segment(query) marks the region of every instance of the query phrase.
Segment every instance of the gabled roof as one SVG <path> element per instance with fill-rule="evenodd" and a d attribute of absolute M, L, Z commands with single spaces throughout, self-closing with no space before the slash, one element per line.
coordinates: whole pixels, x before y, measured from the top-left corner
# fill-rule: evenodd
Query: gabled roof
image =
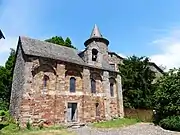
<path fill-rule="evenodd" d="M 27 37 L 21 37 L 23 36 L 19 37 L 19 42 L 22 47 L 23 50 L 26 55 L 37 56 L 42 57 L 49 58 L 57 60 L 59 60 L 76 64 L 93 68 L 97 68 L 98 67 L 96 67 L 89 65 L 83 61 L 83 60 L 78 54 L 80 53 L 75 49 L 71 48 L 59 45 L 58 45 L 44 41 L 41 41 L 36 39 L 32 39 Z M 107 70 L 109 71 L 113 71 L 115 72 L 110 66 L 107 62 L 103 61 L 102 64 L 102 68 L 98 68 L 99 69 Z"/>
<path fill-rule="evenodd" d="M 150 65 L 156 68 L 160 73 L 164 74 L 164 71 L 158 66 L 153 62 L 150 62 Z"/>
<path fill-rule="evenodd" d="M 75 49 L 63 46 L 62 46 L 47 42 L 34 39 L 33 39 L 26 37 L 20 37 L 20 42 L 22 46 L 24 53 L 28 55 L 38 56 L 50 58 L 64 61 L 82 65 L 84 64 L 84 61 L 76 54 L 79 53 Z"/>
<path fill-rule="evenodd" d="M 108 52 L 109 54 L 113 54 L 114 55 L 120 59 L 124 59 L 124 58 L 117 54 L 118 53 L 112 52 Z"/>

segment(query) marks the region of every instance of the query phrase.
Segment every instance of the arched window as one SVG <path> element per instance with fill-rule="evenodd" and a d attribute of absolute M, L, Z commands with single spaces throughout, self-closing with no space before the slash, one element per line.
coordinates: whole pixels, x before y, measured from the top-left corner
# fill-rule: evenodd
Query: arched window
<path fill-rule="evenodd" d="M 97 103 L 95 104 L 96 110 L 95 109 L 96 113 L 96 116 L 99 116 L 100 115 L 99 110 L 99 103 Z"/>
<path fill-rule="evenodd" d="M 71 77 L 70 80 L 70 92 L 75 92 L 76 84 L 76 79 L 73 77 Z"/>
<path fill-rule="evenodd" d="M 96 49 L 92 49 L 92 61 L 96 61 L 97 59 L 98 50 Z"/>
<path fill-rule="evenodd" d="M 49 77 L 46 75 L 44 75 L 43 82 L 43 88 L 47 88 L 48 80 L 49 82 Z"/>
<path fill-rule="evenodd" d="M 112 98 L 114 95 L 114 84 L 112 83 L 110 83 L 110 94 Z"/>
<path fill-rule="evenodd" d="M 93 79 L 91 79 L 91 91 L 92 93 L 96 93 L 96 81 Z"/>

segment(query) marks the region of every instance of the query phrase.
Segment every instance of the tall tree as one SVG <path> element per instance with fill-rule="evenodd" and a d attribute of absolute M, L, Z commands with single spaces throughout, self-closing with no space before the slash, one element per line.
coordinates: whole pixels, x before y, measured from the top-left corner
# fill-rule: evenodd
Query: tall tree
<path fill-rule="evenodd" d="M 13 69 L 15 62 L 15 50 L 13 49 L 11 49 L 10 55 L 8 59 L 5 64 L 5 67 L 1 66 L 0 69 L 0 109 L 8 109 L 10 98 L 11 93 L 11 89 L 13 74 Z"/>
<path fill-rule="evenodd" d="M 77 48 L 73 46 L 71 41 L 69 37 L 68 36 L 64 42 L 64 39 L 60 36 L 57 36 L 53 37 L 44 41 L 48 42 L 53 43 L 55 44 L 64 46 L 76 49 Z"/>
<path fill-rule="evenodd" d="M 128 59 L 124 59 L 123 64 L 119 66 L 120 73 L 122 77 L 123 91 L 124 106 L 126 107 L 135 108 L 149 108 L 151 105 L 152 107 L 152 98 L 154 86 L 152 83 L 155 77 L 155 73 L 151 70 L 150 71 L 149 60 L 147 57 L 139 57 L 133 56 L 131 57 L 126 58 Z"/>

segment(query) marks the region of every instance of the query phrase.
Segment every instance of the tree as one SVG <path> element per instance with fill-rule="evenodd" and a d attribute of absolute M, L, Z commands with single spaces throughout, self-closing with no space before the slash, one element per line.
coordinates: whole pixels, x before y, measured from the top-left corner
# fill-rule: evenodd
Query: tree
<path fill-rule="evenodd" d="M 157 89 L 156 89 L 154 97 L 155 101 L 155 109 L 158 117 L 155 119 L 158 124 L 161 120 L 162 120 L 168 117 L 175 116 L 180 116 L 180 69 L 173 69 L 171 70 L 158 80 L 157 85 Z"/>
<path fill-rule="evenodd" d="M 48 42 L 60 45 L 64 45 L 64 41 L 62 37 L 60 36 L 61 37 L 56 36 L 54 37 L 53 37 L 44 41 Z"/>
<path fill-rule="evenodd" d="M 44 41 L 48 42 L 53 43 L 55 44 L 64 46 L 76 49 L 77 48 L 73 46 L 71 41 L 69 37 L 68 36 L 64 42 L 64 40 L 61 36 L 57 37 L 59 36 L 54 36 L 56 37 L 53 37 Z"/>
<path fill-rule="evenodd" d="M 123 64 L 119 65 L 119 70 L 122 77 L 123 92 L 124 106 L 130 108 L 150 108 L 152 105 L 152 97 L 154 90 L 155 85 L 153 84 L 152 83 L 152 82 L 155 78 L 155 74 L 151 69 L 150 71 L 149 63 L 149 59 L 146 57 L 139 57 L 133 56 L 132 57 L 128 57 L 128 58 L 123 60 Z"/>
<path fill-rule="evenodd" d="M 4 68 L 2 65 L 0 68 L 0 109 L 8 109 L 10 98 L 11 93 L 11 89 L 13 74 L 13 70 L 15 62 L 15 50 L 11 49 L 10 55 L 7 61 L 6 62 Z"/>

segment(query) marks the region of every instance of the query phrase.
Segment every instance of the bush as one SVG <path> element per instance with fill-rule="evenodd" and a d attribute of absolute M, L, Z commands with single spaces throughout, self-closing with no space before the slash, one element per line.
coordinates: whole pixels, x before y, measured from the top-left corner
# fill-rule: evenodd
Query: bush
<path fill-rule="evenodd" d="M 29 130 L 31 130 L 31 124 L 29 120 L 28 121 L 26 124 L 26 128 Z"/>
<path fill-rule="evenodd" d="M 8 110 L 9 103 L 4 101 L 0 100 L 0 110 Z"/>
<path fill-rule="evenodd" d="M 1 110 L 0 109 L 0 114 L 1 122 L 0 120 L 1 124 L 4 123 L 8 123 L 6 124 L 10 123 L 14 123 L 15 125 L 15 122 L 11 115 L 10 115 L 9 111 Z"/>
<path fill-rule="evenodd" d="M 168 117 L 160 121 L 159 124 L 162 128 L 170 130 L 179 131 L 180 131 L 180 116 L 171 116 L 169 117 Z"/>
<path fill-rule="evenodd" d="M 5 127 L 1 130 L 3 131 L 9 131 L 14 132 L 19 130 L 16 124 L 11 123 L 9 124 Z"/>
<path fill-rule="evenodd" d="M 162 77 L 157 81 L 157 89 L 155 90 L 154 99 L 155 99 L 154 106 L 155 104 L 154 109 L 156 110 L 156 114 L 155 121 L 157 124 L 162 120 L 168 118 L 166 117 L 175 116 L 180 116 L 180 106 L 179 108 L 180 100 L 180 69 L 175 69 L 171 70 Z"/>

